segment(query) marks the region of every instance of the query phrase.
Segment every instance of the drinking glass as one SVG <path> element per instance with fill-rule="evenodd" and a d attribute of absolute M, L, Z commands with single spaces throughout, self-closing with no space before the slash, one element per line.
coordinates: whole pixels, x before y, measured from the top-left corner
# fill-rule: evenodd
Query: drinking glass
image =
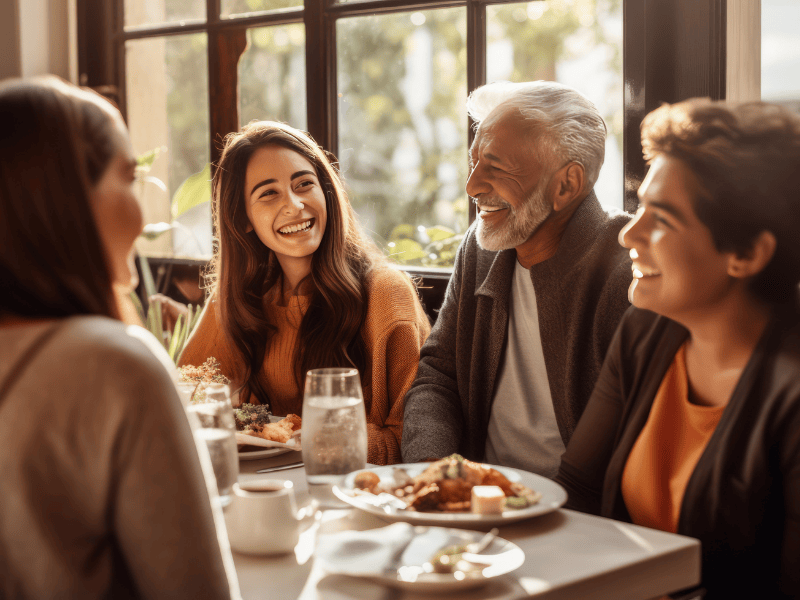
<path fill-rule="evenodd" d="M 231 491 L 233 484 L 237 482 L 239 469 L 237 444 L 235 438 L 235 427 L 229 389 L 227 385 L 211 383 L 205 386 L 203 393 L 197 394 L 202 399 L 195 399 L 186 406 L 186 411 L 197 417 L 197 425 L 193 431 L 197 444 L 204 443 L 209 453 L 215 476 L 221 504 L 224 508 L 231 503 Z"/>
<path fill-rule="evenodd" d="M 310 495 L 316 500 L 320 508 L 343 505 L 331 493 L 332 485 L 341 483 L 345 475 L 355 470 L 365 468 L 367 456 L 367 430 L 365 409 L 358 370 L 346 368 L 311 369 L 306 375 L 303 408 L 302 441 L 302 452 Z"/>

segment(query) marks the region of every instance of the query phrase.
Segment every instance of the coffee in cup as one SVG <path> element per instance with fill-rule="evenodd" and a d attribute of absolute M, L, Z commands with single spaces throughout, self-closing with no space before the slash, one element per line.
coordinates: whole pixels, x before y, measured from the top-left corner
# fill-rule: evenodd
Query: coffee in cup
<path fill-rule="evenodd" d="M 258 479 L 242 483 L 235 483 L 231 493 L 232 501 L 225 513 L 225 517 L 231 549 L 241 553 L 262 555 L 288 553 L 293 551 L 299 539 L 299 524 L 292 481 L 285 480 Z"/>

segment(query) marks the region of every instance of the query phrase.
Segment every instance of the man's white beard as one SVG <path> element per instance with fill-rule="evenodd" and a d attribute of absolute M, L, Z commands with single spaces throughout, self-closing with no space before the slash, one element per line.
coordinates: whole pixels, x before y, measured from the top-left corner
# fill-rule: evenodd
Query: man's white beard
<path fill-rule="evenodd" d="M 476 232 L 477 241 L 482 248 L 491 251 L 497 251 L 515 248 L 529 239 L 536 229 L 553 211 L 553 207 L 545 199 L 546 180 L 542 180 L 521 206 L 516 209 L 512 208 L 508 203 L 496 197 L 482 197 L 480 203 L 484 205 L 506 207 L 508 212 L 502 223 L 489 225 L 480 217 Z"/>

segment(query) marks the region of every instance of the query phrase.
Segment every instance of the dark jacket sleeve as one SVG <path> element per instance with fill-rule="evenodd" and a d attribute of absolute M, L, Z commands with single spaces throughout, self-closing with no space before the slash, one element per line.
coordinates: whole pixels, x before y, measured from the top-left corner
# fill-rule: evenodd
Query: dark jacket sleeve
<path fill-rule="evenodd" d="M 800 436 L 796 432 L 800 431 L 800 420 L 796 413 L 792 430 L 788 436 L 792 441 L 786 444 L 781 457 L 781 468 L 784 473 L 784 504 L 786 511 L 781 556 L 781 590 L 787 597 L 800 598 Z"/>
<path fill-rule="evenodd" d="M 458 451 L 463 431 L 462 409 L 458 388 L 456 355 L 458 324 L 464 261 L 467 246 L 467 237 L 458 250 L 455 268 L 448 285 L 443 303 L 435 324 L 421 351 L 419 367 L 415 381 L 406 395 L 401 451 L 404 462 L 419 462 L 430 458 L 447 456 Z"/>
<path fill-rule="evenodd" d="M 593 514 L 600 514 L 602 491 L 606 471 L 615 446 L 615 438 L 623 417 L 624 401 L 621 382 L 622 340 L 622 324 L 613 337 L 598 380 L 589 401 L 564 454 L 556 480 L 567 490 L 569 497 L 566 507 Z"/>

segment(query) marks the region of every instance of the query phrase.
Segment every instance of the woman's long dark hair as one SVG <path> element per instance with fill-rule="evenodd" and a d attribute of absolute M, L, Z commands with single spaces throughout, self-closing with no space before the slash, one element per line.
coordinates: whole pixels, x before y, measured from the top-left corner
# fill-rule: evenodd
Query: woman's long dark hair
<path fill-rule="evenodd" d="M 113 158 L 117 145 L 113 120 L 104 100 L 92 92 L 75 87 L 54 76 L 26 81 L 13 80 L 0 85 L 0 263 L 0 315 L 34 318 L 53 318 L 84 314 L 94 314 L 118 317 L 119 311 L 113 298 L 110 267 L 92 213 L 89 194 Z"/>
<path fill-rule="evenodd" d="M 294 361 L 295 377 L 300 388 L 306 370 L 320 367 L 353 366 L 364 375 L 366 364 L 365 346 L 359 332 L 367 310 L 367 277 L 374 267 L 385 260 L 373 242 L 363 234 L 353 212 L 339 175 L 324 152 L 307 134 L 282 123 L 264 121 L 250 123 L 239 132 L 228 136 L 214 179 L 214 220 L 219 241 L 207 278 L 218 299 L 223 329 L 245 366 L 243 398 L 246 402 L 252 393 L 259 401 L 269 402 L 269 392 L 260 383 L 258 377 L 263 367 L 264 358 L 276 329 L 266 318 L 265 297 L 280 280 L 282 271 L 273 252 L 263 244 L 254 231 L 246 232 L 249 224 L 245 206 L 245 178 L 248 164 L 255 150 L 267 146 L 279 146 L 297 152 L 313 165 L 326 199 L 327 225 L 319 247 L 313 256 L 310 277 L 313 289 L 310 303 L 299 328 L 299 349 Z"/>

